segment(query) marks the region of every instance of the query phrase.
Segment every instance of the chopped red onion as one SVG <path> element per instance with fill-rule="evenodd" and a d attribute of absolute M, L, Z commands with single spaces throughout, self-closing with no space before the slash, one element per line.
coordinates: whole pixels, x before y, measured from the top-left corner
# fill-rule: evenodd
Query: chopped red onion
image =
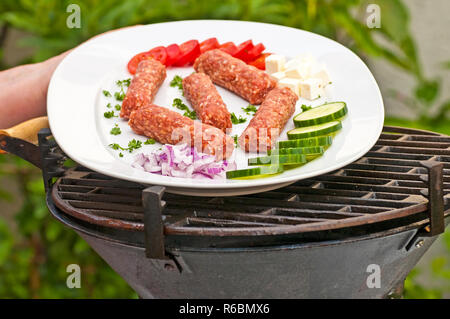
<path fill-rule="evenodd" d="M 233 162 L 231 163 L 225 160 L 217 162 L 215 156 L 197 152 L 194 148 L 186 144 L 176 145 L 170 145 L 166 144 L 161 147 L 161 149 L 155 150 L 149 154 L 140 153 L 136 155 L 132 166 L 150 173 L 159 174 L 165 176 L 202 179 L 225 179 L 225 171 L 236 169 L 236 164 Z"/>

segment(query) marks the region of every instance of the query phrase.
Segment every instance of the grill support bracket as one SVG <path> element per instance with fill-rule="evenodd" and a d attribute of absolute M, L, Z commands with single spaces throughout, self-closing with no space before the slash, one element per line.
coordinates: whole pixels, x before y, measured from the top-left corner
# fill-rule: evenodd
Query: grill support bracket
<path fill-rule="evenodd" d="M 152 186 L 143 190 L 142 197 L 144 212 L 144 229 L 145 237 L 146 257 L 154 259 L 166 259 L 164 243 L 164 234 L 162 216 L 162 211 L 164 204 L 162 197 L 166 188 L 160 186 Z"/>
<path fill-rule="evenodd" d="M 181 264 L 177 262 L 170 255 L 166 254 L 164 238 L 164 227 L 162 211 L 166 203 L 162 199 L 166 187 L 160 186 L 151 186 L 146 188 L 142 192 L 142 199 L 144 211 L 144 230 L 145 252 L 147 258 L 151 259 L 153 264 L 159 268 L 168 271 L 177 271 L 181 272 L 182 270 Z"/>
<path fill-rule="evenodd" d="M 39 131 L 38 136 L 38 144 L 39 146 L 37 150 L 40 154 L 40 160 L 44 183 L 45 189 L 47 193 L 53 184 L 53 180 L 54 178 L 62 176 L 66 171 L 61 163 L 66 157 L 62 154 L 53 152 L 52 150 L 58 147 L 58 146 L 55 140 L 50 138 L 52 135 L 50 128 L 44 128 Z"/>
<path fill-rule="evenodd" d="M 427 194 L 428 200 L 430 224 L 429 229 L 429 236 L 433 237 L 442 233 L 445 231 L 444 210 L 443 173 L 443 163 L 434 161 L 424 161 L 420 163 L 427 169 L 428 173 L 428 190 Z"/>
<path fill-rule="evenodd" d="M 443 163 L 431 160 L 427 161 L 421 161 L 420 164 L 427 169 L 427 175 L 420 177 L 428 185 L 428 189 L 422 191 L 421 193 L 428 198 L 428 202 L 429 224 L 418 230 L 416 234 L 408 243 L 405 247 L 406 251 L 413 249 L 422 247 L 426 238 L 433 237 L 443 233 L 445 230 L 444 205 Z"/>

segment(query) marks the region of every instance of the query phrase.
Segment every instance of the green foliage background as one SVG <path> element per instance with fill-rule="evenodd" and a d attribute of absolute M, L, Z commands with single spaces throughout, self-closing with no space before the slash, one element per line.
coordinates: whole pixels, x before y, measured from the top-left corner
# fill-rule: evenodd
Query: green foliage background
<path fill-rule="evenodd" d="M 259 21 L 284 25 L 312 31 L 337 40 L 350 48 L 363 58 L 372 57 L 387 60 L 392 66 L 408 72 L 416 81 L 416 88 L 405 97 L 404 92 L 392 92 L 393 96 L 398 96 L 419 115 L 417 120 L 387 119 L 387 124 L 418 127 L 450 134 L 449 118 L 450 100 L 436 106 L 441 89 L 441 78 L 425 78 L 417 53 L 417 45 L 409 29 L 409 13 L 401 0 L 191 0 L 82 0 L 1 0 L 0 5 L 0 69 L 6 68 L 2 58 L 5 38 L 12 28 L 27 32 L 27 36 L 21 39 L 19 45 L 33 48 L 34 53 L 22 62 L 38 62 L 71 48 L 95 35 L 109 30 L 131 25 L 190 19 L 225 19 Z M 44 202 L 44 191 L 39 171 L 18 158 L 2 155 L 0 159 L 0 175 L 16 181 L 25 203 L 15 216 L 17 231 L 13 232 L 0 215 L 0 298 L 128 298 L 136 296 L 123 280 L 110 269 L 73 231 L 69 231 L 50 217 Z M 433 261 L 433 275 L 446 284 L 444 290 L 428 289 L 419 285 L 415 279 L 419 270 L 415 269 L 406 282 L 406 298 L 440 298 L 444 292 L 450 292 L 450 258 L 442 256 Z M 82 289 L 67 289 L 65 267 L 73 262 L 83 266 Z M 370 29 L 365 25 L 366 5 L 373 2 L 380 6 L 382 14 L 382 29 Z M 79 30 L 66 28 L 67 6 L 73 3 L 80 5 L 82 26 Z M 0 189 L 0 201 L 16 201 L 8 189 Z M 447 232 L 444 239 L 450 253 L 450 236 Z M 450 68 L 450 62 L 445 62 L 442 67 Z M 380 38 L 389 44 L 382 46 Z M 434 107 L 438 112 L 429 112 Z"/>

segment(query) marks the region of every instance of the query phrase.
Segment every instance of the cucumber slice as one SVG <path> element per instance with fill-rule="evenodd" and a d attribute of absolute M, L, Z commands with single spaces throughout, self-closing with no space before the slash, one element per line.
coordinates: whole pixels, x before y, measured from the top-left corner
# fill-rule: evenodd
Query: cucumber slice
<path fill-rule="evenodd" d="M 287 132 L 288 138 L 289 140 L 295 139 L 299 139 L 312 137 L 326 135 L 334 133 L 340 130 L 342 126 L 341 122 L 337 121 L 334 121 L 326 123 L 307 127 L 296 128 L 291 130 Z"/>
<path fill-rule="evenodd" d="M 226 172 L 226 177 L 229 179 L 251 179 L 262 178 L 271 176 L 275 174 L 282 173 L 284 170 L 283 165 L 269 165 L 265 166 L 257 167 L 247 169 L 235 170 Z"/>
<path fill-rule="evenodd" d="M 303 154 L 306 156 L 306 160 L 309 161 L 319 156 L 323 155 L 324 151 L 324 147 L 320 146 L 317 146 L 313 147 L 305 147 L 289 148 L 285 148 L 269 150 L 268 153 L 270 155 L 288 155 L 299 154 Z"/>
<path fill-rule="evenodd" d="M 274 164 L 278 165 L 283 164 L 287 165 L 302 164 L 306 163 L 306 156 L 303 154 L 289 154 L 287 155 L 277 155 L 265 156 L 253 158 L 248 159 L 248 165 L 274 165 Z"/>
<path fill-rule="evenodd" d="M 319 137 L 315 137 L 303 139 L 295 139 L 284 141 L 280 141 L 276 144 L 278 149 L 287 148 L 298 148 L 311 147 L 320 146 L 324 147 L 324 149 L 328 147 L 332 144 L 332 137 L 330 136 L 317 136 Z"/>
<path fill-rule="evenodd" d="M 311 154 L 323 154 L 324 150 L 325 149 L 321 146 L 316 146 L 312 147 L 306 147 L 286 148 L 268 150 L 268 155 L 281 155 L 300 154 L 306 154 L 304 155 Z"/>
<path fill-rule="evenodd" d="M 304 127 L 322 124 L 337 120 L 343 118 L 347 114 L 348 110 L 345 102 L 334 102 L 321 105 L 299 114 L 294 117 L 294 123 L 295 127 Z"/>
<path fill-rule="evenodd" d="M 302 166 L 303 165 L 305 164 L 298 164 L 296 165 L 283 165 L 285 171 L 297 168 Z"/>

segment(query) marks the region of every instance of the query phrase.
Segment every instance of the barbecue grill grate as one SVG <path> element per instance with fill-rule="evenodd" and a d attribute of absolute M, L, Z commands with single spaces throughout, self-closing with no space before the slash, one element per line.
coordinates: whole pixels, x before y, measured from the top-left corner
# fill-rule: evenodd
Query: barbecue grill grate
<path fill-rule="evenodd" d="M 445 210 L 450 208 L 450 137 L 424 131 L 386 127 L 376 144 L 364 157 L 341 169 L 330 173 L 301 181 L 277 190 L 245 196 L 201 198 L 165 193 L 162 198 L 164 227 L 164 235 L 175 238 L 194 237 L 234 237 L 236 241 L 243 243 L 242 238 L 249 235 L 254 243 L 258 236 L 262 238 L 279 235 L 327 232 L 327 239 L 338 230 L 356 229 L 370 225 L 382 225 L 386 222 L 396 225 L 400 222 L 410 223 L 426 219 L 428 207 L 428 168 L 423 166 L 423 161 L 441 162 L 443 167 L 443 189 Z M 112 231 L 124 230 L 134 232 L 144 231 L 142 192 L 145 186 L 139 184 L 112 178 L 81 167 L 77 167 L 67 171 L 52 187 L 52 197 L 55 205 L 71 218 Z"/>

